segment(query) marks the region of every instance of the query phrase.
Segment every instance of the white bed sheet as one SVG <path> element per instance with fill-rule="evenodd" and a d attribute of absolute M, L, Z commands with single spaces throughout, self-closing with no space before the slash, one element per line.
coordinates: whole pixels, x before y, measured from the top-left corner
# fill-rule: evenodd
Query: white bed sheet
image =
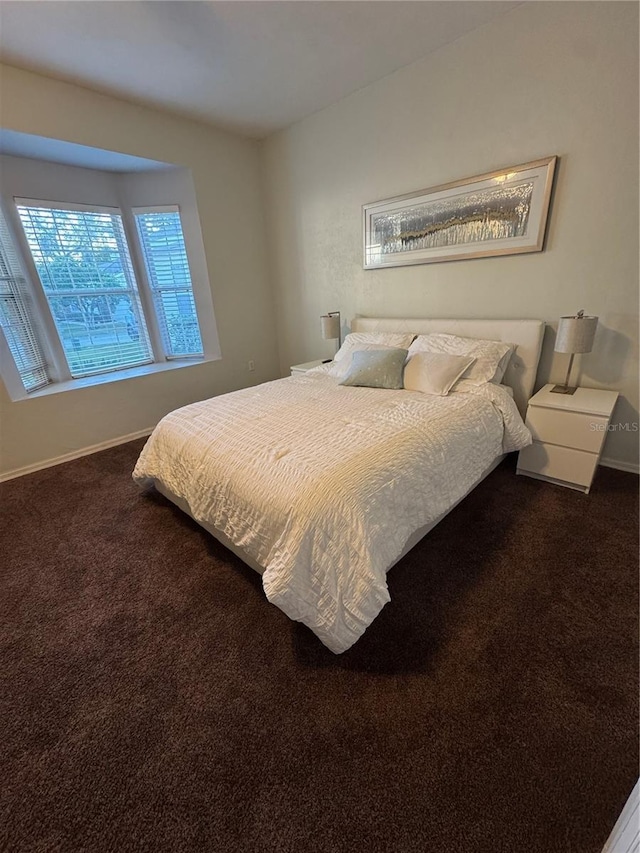
<path fill-rule="evenodd" d="M 350 648 L 389 600 L 385 570 L 396 561 L 411 534 L 440 516 L 462 497 L 499 454 L 526 446 L 532 439 L 507 391 L 496 385 L 464 388 L 443 398 L 412 392 L 339 386 L 323 367 L 303 375 L 274 381 L 190 405 L 169 414 L 159 423 L 144 448 L 132 476 L 141 486 L 156 482 L 187 503 L 193 518 L 217 529 L 264 568 L 262 579 L 267 598 L 293 619 L 304 622 L 335 654 Z"/>

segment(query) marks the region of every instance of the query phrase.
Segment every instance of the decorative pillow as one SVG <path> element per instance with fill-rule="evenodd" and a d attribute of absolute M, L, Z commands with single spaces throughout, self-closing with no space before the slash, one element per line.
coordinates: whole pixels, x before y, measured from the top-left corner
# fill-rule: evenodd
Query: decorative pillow
<path fill-rule="evenodd" d="M 405 367 L 404 376 L 404 388 L 413 391 L 417 391 L 428 394 L 446 396 L 454 385 L 475 360 L 473 357 L 446 354 L 442 353 L 419 352 L 409 358 Z"/>
<path fill-rule="evenodd" d="M 415 336 L 413 333 L 362 332 L 348 334 L 334 358 L 336 362 L 341 360 L 361 344 L 371 344 L 397 348 L 408 348 Z"/>
<path fill-rule="evenodd" d="M 429 352 L 473 356 L 476 361 L 462 374 L 464 379 L 479 385 L 489 382 L 499 382 L 502 378 L 500 371 L 501 360 L 513 351 L 513 346 L 502 342 L 460 337 L 441 333 L 417 336 L 409 348 L 409 356 L 419 352 Z"/>
<path fill-rule="evenodd" d="M 391 389 L 403 389 L 403 370 L 408 351 L 400 348 L 393 349 L 364 351 L 357 351 L 353 353 L 350 367 L 346 376 L 339 384 L 347 386 L 360 386 Z"/>
<path fill-rule="evenodd" d="M 362 343 L 354 345 L 354 348 L 338 361 L 333 361 L 327 374 L 338 379 L 343 379 L 347 374 L 351 366 L 353 356 L 355 352 L 368 351 L 388 351 L 394 349 L 394 347 L 378 344 L 371 344 Z"/>

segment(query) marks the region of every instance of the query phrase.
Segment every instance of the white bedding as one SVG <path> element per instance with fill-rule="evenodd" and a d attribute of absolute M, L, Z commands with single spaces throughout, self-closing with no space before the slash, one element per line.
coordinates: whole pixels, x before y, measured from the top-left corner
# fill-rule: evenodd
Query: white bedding
<path fill-rule="evenodd" d="M 385 571 L 398 558 L 409 535 L 438 517 L 460 499 L 499 454 L 526 446 L 532 440 L 510 395 L 499 385 L 464 387 L 444 398 L 412 392 L 339 386 L 323 367 L 300 376 L 275 381 L 190 405 L 169 414 L 159 423 L 144 448 L 132 476 L 141 486 L 157 481 L 187 503 L 194 518 L 217 528 L 265 568 L 262 581 L 267 598 L 293 619 L 304 622 L 336 654 L 350 648 L 389 600 Z"/>

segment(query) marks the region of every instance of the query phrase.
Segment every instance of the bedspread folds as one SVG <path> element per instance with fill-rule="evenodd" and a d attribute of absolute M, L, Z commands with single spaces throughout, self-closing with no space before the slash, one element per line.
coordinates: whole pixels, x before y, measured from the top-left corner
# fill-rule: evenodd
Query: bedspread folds
<path fill-rule="evenodd" d="M 412 392 L 340 386 L 321 369 L 296 377 L 279 380 L 193 404 L 171 413 L 159 423 L 141 453 L 133 477 L 141 485 L 157 482 L 187 503 L 195 520 L 214 526 L 264 568 L 263 585 L 267 598 L 293 619 L 304 622 L 336 654 L 350 648 L 389 600 L 385 571 L 399 556 L 411 533 L 434 520 L 461 498 L 500 453 L 525 446 L 532 440 L 511 398 L 500 386 L 465 388 L 444 398 Z"/>

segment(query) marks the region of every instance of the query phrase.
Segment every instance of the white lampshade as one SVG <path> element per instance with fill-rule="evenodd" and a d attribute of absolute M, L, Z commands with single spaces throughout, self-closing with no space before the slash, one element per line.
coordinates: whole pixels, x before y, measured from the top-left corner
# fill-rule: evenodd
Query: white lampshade
<path fill-rule="evenodd" d="M 563 353 L 586 353 L 591 352 L 599 317 L 573 316 L 560 317 L 554 350 Z"/>
<path fill-rule="evenodd" d="M 333 313 L 321 316 L 321 320 L 322 338 L 327 340 L 340 338 L 340 316 L 338 312 Z"/>

